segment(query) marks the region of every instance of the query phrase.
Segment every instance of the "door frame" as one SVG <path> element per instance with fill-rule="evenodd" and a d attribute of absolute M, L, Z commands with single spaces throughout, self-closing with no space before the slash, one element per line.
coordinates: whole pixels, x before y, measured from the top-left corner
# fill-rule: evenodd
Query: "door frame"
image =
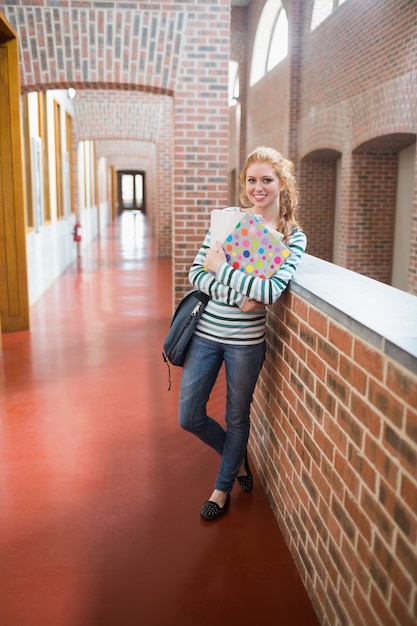
<path fill-rule="evenodd" d="M 131 175 L 135 178 L 136 175 L 140 175 L 142 177 L 143 185 L 143 198 L 142 205 L 139 209 L 135 208 L 146 214 L 146 175 L 145 171 L 141 170 L 127 170 L 117 170 L 118 190 L 118 199 L 119 213 L 124 209 L 123 205 L 122 192 L 122 177 L 125 175 Z M 134 192 L 134 198 L 135 196 L 135 190 Z"/>
<path fill-rule="evenodd" d="M 20 92 L 21 88 L 18 43 L 16 32 L 1 12 L 0 15 L 0 109 L 2 113 L 2 120 L 0 128 L 0 297 L 0 332 L 20 331 L 29 329 L 30 323 L 26 250 L 26 223 L 25 218 L 26 204 L 23 163 Z"/>

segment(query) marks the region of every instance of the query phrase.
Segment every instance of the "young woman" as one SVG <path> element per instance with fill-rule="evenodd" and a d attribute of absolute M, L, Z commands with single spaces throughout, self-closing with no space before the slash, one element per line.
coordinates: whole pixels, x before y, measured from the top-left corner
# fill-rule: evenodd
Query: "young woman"
<path fill-rule="evenodd" d="M 246 451 L 250 428 L 250 408 L 256 383 L 265 357 L 265 306 L 272 304 L 279 298 L 293 275 L 306 247 L 306 238 L 299 226 L 296 215 L 298 198 L 293 165 L 274 149 L 260 146 L 248 156 L 240 176 L 242 208 L 230 207 L 223 210 L 250 212 L 261 217 L 264 224 L 282 233 L 284 242 L 291 254 L 271 278 L 252 277 L 229 265 L 220 242 L 216 242 L 217 250 L 210 250 L 210 230 L 190 269 L 189 278 L 192 285 L 212 296 L 200 320 L 190 345 L 182 372 L 179 403 L 179 422 L 182 428 L 191 432 L 216 451 L 221 457 L 219 470 L 211 496 L 203 505 L 200 514 L 204 520 L 216 520 L 225 513 L 230 503 L 230 494 L 236 478 L 242 489 L 247 492 L 252 491 L 253 481 Z M 226 429 L 206 413 L 206 406 L 223 361 L 225 365 L 227 392 L 225 422 Z"/>

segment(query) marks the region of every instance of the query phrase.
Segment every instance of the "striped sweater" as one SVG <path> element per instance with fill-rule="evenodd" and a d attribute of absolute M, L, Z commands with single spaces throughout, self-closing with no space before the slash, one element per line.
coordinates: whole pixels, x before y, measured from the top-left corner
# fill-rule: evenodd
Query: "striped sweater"
<path fill-rule="evenodd" d="M 290 255 L 285 262 L 271 278 L 265 279 L 252 276 L 234 268 L 225 262 L 219 268 L 215 276 L 205 268 L 206 253 L 210 245 L 210 230 L 207 235 L 190 269 L 189 279 L 192 284 L 211 297 L 195 331 L 196 335 L 224 343 L 237 345 L 261 343 L 265 337 L 266 309 L 250 312 L 245 312 L 240 309 L 244 302 L 246 297 L 268 305 L 274 303 L 282 294 L 293 275 L 306 247 L 306 235 L 297 228 L 286 243 L 290 251 Z M 227 210 L 240 210 L 237 208 L 228 208 Z"/>

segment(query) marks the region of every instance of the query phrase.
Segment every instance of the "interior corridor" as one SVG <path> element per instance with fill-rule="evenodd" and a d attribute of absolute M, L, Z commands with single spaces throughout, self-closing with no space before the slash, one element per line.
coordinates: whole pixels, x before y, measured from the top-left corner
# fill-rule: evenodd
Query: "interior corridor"
<path fill-rule="evenodd" d="M 125 212 L 92 244 L 31 309 L 31 331 L 4 335 L 0 364 L 0 626 L 207 626 L 214 624 L 237 626 L 311 626 L 319 624 L 256 474 L 254 491 L 248 495 L 235 486 L 227 515 L 216 522 L 204 522 L 199 515 L 200 507 L 211 493 L 218 463 L 217 455 L 177 425 L 178 368 L 172 368 L 172 390 L 168 391 L 167 367 L 161 358 L 161 345 L 171 317 L 171 260 L 156 258 L 143 214 Z M 211 414 L 221 420 L 225 393 L 219 383 L 211 400 Z"/>

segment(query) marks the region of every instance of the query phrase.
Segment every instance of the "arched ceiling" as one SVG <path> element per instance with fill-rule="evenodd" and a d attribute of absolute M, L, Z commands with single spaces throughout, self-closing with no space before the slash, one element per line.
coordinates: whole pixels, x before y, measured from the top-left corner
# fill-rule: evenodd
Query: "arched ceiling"
<path fill-rule="evenodd" d="M 110 165 L 118 164 L 121 169 L 126 169 L 132 166 L 135 157 L 141 161 L 151 152 L 150 146 L 157 146 L 161 137 L 172 131 L 172 97 L 132 91 L 95 90 L 89 89 L 86 90 L 77 90 L 74 98 L 75 124 L 74 130 L 78 140 L 93 140 L 96 144 L 96 153 L 98 157 L 106 157 Z"/>
<path fill-rule="evenodd" d="M 184 42 L 187 17 L 180 2 L 176 4 L 176 10 L 154 10 L 155 3 L 120 3 L 107 1 L 86 3 L 79 0 L 69 0 L 64 3 L 37 2 L 14 3 L 0 2 L 0 8 L 17 32 L 20 50 L 21 65 L 20 69 L 22 92 L 75 88 L 74 111 L 74 129 L 78 140 L 92 140 L 98 142 L 100 155 L 108 157 L 111 165 L 116 161 L 123 166 L 130 167 L 136 148 L 138 157 L 143 155 L 143 145 L 157 143 L 159 135 L 166 132 L 167 121 L 172 124 L 172 105 L 166 103 L 172 99 L 181 65 L 181 50 Z"/>
<path fill-rule="evenodd" d="M 147 2 L 132 2 L 120 3 L 108 0 L 87 3 L 82 0 L 68 0 L 64 2 L 32 1 L 11 3 L 0 1 L 0 8 L 17 32 L 20 48 L 22 93 L 74 87 L 76 91 L 74 102 L 74 128 L 78 140 L 91 140 L 96 141 L 102 156 L 108 157 L 111 163 L 132 160 L 136 147 L 141 155 L 145 144 L 157 144 L 159 137 L 167 132 L 167 122 L 172 123 L 172 100 L 179 74 L 188 72 L 183 66 L 181 52 L 187 44 L 187 20 L 199 3 L 176 1 L 171 11 L 169 2 L 160 4 Z M 231 6 L 246 6 L 250 0 L 232 0 Z"/>

